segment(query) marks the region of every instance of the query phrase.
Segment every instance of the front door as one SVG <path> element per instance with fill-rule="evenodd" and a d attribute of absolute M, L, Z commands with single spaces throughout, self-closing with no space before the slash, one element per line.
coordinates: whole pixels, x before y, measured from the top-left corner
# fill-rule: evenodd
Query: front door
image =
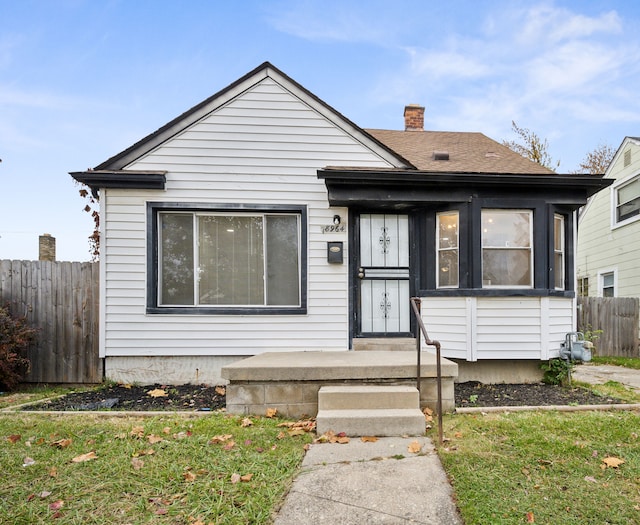
<path fill-rule="evenodd" d="M 359 244 L 356 284 L 356 337 L 389 336 L 406 336 L 411 334 L 410 310 L 409 227 L 409 215 L 393 214 L 381 214 L 361 213 L 359 217 Z"/>

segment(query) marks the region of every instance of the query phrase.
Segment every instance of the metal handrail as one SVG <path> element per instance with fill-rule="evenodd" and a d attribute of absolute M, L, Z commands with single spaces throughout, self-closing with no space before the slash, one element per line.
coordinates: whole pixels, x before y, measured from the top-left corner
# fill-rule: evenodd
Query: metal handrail
<path fill-rule="evenodd" d="M 435 346 L 436 350 L 436 370 L 437 392 L 437 406 L 438 428 L 438 442 L 441 446 L 443 442 L 442 415 L 442 392 L 441 369 L 441 345 L 439 341 L 430 339 L 426 330 L 421 314 L 421 299 L 417 297 L 412 297 L 410 301 L 417 323 L 416 338 L 417 360 L 417 371 L 416 375 L 417 387 L 420 397 L 421 393 L 421 332 L 424 337 L 426 345 Z"/>

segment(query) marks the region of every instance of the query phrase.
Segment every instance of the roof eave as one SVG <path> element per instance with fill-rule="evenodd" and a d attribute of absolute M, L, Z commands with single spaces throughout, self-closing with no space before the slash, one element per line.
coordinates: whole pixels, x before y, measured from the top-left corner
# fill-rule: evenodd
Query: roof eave
<path fill-rule="evenodd" d="M 70 172 L 70 174 L 75 180 L 88 186 L 94 192 L 100 188 L 139 189 L 149 189 L 164 190 L 166 183 L 166 171 L 116 170 L 89 170 L 82 172 Z"/>

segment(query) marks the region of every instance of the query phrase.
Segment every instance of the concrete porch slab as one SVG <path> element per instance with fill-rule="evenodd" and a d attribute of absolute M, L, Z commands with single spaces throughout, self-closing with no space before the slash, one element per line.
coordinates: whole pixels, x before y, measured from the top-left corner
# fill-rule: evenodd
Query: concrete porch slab
<path fill-rule="evenodd" d="M 416 385 L 416 353 L 407 351 L 368 351 L 364 352 L 344 351 L 332 352 L 305 351 L 299 352 L 269 352 L 243 359 L 222 368 L 222 376 L 229 381 L 226 395 L 227 411 L 231 413 L 264 415 L 268 409 L 277 409 L 279 415 L 289 417 L 315 417 L 318 411 L 318 391 L 323 386 L 362 385 Z M 435 355 L 428 352 L 421 352 L 421 384 L 420 407 L 436 408 L 437 402 L 436 364 Z M 458 373 L 458 364 L 442 358 L 442 391 L 443 411 L 454 410 L 454 381 Z"/>
<path fill-rule="evenodd" d="M 362 352 L 348 351 L 340 352 L 305 351 L 301 352 L 268 352 L 247 358 L 222 367 L 222 376 L 230 381 L 313 381 L 358 379 L 365 380 L 400 378 L 415 378 L 417 357 L 416 352 L 406 351 L 370 351 Z M 434 354 L 422 351 L 421 356 L 421 377 L 436 377 L 436 359 Z M 442 357 L 441 364 L 442 376 L 457 376 L 458 365 Z"/>

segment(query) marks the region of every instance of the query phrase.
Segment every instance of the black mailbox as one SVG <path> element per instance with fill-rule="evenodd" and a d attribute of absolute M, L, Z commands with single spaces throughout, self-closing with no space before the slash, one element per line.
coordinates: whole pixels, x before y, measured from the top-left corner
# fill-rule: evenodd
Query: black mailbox
<path fill-rule="evenodd" d="M 327 242 L 327 262 L 334 264 L 343 264 L 343 242 Z"/>

